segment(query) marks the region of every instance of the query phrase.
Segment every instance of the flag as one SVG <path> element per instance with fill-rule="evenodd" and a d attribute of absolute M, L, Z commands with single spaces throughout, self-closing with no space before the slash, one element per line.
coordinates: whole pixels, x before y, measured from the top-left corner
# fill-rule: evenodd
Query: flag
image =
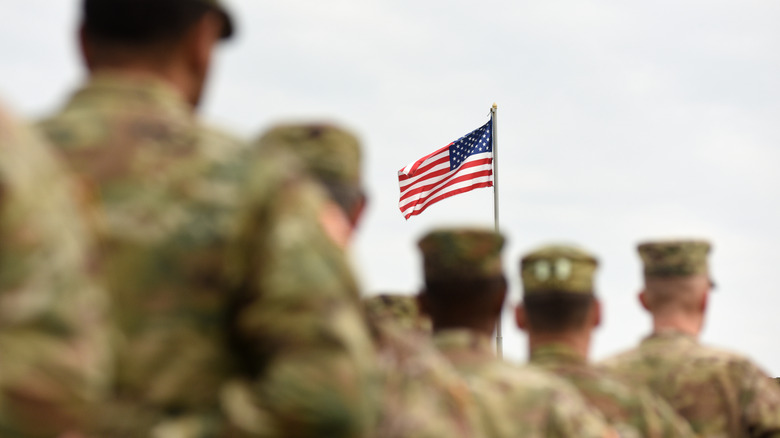
<path fill-rule="evenodd" d="M 406 166 L 398 172 L 400 188 L 399 208 L 406 219 L 421 213 L 429 206 L 443 199 L 478 188 L 493 186 L 493 171 L 492 118 L 486 124 L 442 148 Z"/>

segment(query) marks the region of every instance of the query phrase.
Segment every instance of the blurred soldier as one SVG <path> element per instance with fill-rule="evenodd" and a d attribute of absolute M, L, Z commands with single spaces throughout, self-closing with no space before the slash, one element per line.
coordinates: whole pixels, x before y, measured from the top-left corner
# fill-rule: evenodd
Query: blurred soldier
<path fill-rule="evenodd" d="M 419 296 L 422 310 L 432 317 L 434 332 L 434 342 L 467 381 L 477 402 L 486 437 L 592 437 L 608 436 L 613 433 L 599 413 L 589 408 L 574 388 L 554 375 L 529 367 L 516 367 L 496 358 L 491 347 L 491 335 L 500 315 L 506 292 L 506 281 L 502 271 L 501 252 L 504 242 L 503 237 L 495 232 L 476 229 L 441 229 L 428 234 L 419 241 L 424 261 L 425 289 Z"/>
<path fill-rule="evenodd" d="M 479 430 L 475 430 L 476 411 L 465 383 L 432 345 L 428 333 L 423 330 L 424 318 L 418 318 L 417 306 L 412 297 L 384 296 L 367 300 L 368 316 L 374 342 L 378 351 L 377 361 L 381 375 L 381 413 L 372 436 L 376 438 L 404 438 L 479 437 Z M 367 200 L 361 182 L 361 149 L 358 139 L 348 131 L 330 124 L 290 124 L 275 126 L 259 139 L 258 144 L 262 150 L 291 152 L 301 160 L 304 166 L 326 189 L 341 211 L 344 221 L 333 221 L 331 228 L 345 246 L 350 242 L 362 215 Z"/>
<path fill-rule="evenodd" d="M 653 333 L 635 349 L 605 361 L 604 365 L 631 378 L 635 382 L 644 383 L 667 400 L 672 407 L 690 422 L 695 432 L 703 437 L 727 436 L 738 437 L 780 436 L 780 391 L 759 368 L 747 359 L 735 354 L 700 345 L 698 340 L 703 324 L 710 290 L 712 286 L 707 259 L 711 244 L 704 241 L 652 241 L 639 245 L 638 250 L 644 265 L 645 287 L 639 295 L 641 304 L 653 316 Z"/>
<path fill-rule="evenodd" d="M 90 271 L 92 242 L 79 203 L 76 187 L 41 138 L 12 119 L 0 109 L 0 261 L 0 436 L 36 438 L 76 435 L 83 429 L 86 411 L 104 396 L 110 372 L 109 335 L 105 292 L 98 288 Z"/>
<path fill-rule="evenodd" d="M 80 46 L 90 77 L 61 110 L 40 125 L 89 188 L 100 217 L 96 228 L 103 252 L 101 269 L 116 305 L 115 321 L 123 339 L 116 343 L 118 364 L 111 402 L 94 411 L 96 436 L 129 437 L 217 437 L 226 426 L 222 406 L 235 398 L 225 383 L 242 378 L 252 383 L 249 402 L 261 404 L 266 418 L 233 417 L 248 434 L 270 430 L 274 436 L 364 436 L 374 420 L 371 367 L 374 353 L 350 270 L 342 252 L 321 224 L 333 222 L 333 204 L 296 166 L 294 161 L 278 154 L 263 154 L 226 134 L 204 127 L 193 114 L 201 95 L 216 42 L 230 36 L 233 28 L 226 12 L 217 0 L 84 0 Z"/>
<path fill-rule="evenodd" d="M 575 385 L 590 404 L 601 411 L 622 436 L 671 437 L 693 436 L 690 428 L 663 400 L 648 391 L 616 377 L 611 373 L 588 364 L 588 355 L 593 330 L 600 324 L 601 316 L 600 304 L 594 294 L 594 277 L 597 266 L 595 257 L 578 248 L 566 246 L 546 246 L 528 254 L 521 260 L 521 274 L 524 291 L 523 304 L 517 308 L 517 324 L 529 334 L 530 362 L 565 378 Z"/>

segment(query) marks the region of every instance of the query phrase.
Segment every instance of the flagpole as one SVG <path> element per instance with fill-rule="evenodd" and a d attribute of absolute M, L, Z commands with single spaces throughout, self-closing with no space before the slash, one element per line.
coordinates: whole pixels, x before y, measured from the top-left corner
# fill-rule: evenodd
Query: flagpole
<path fill-rule="evenodd" d="M 494 203 L 494 213 L 495 231 L 499 233 L 499 208 L 498 165 L 497 128 L 497 104 L 493 103 L 491 110 L 491 117 L 492 125 L 491 129 L 492 133 L 491 137 L 493 156 L 493 173 Z M 502 319 L 502 315 L 500 313 L 496 325 L 496 349 L 498 358 L 503 358 L 502 333 L 502 327 L 501 323 Z"/>

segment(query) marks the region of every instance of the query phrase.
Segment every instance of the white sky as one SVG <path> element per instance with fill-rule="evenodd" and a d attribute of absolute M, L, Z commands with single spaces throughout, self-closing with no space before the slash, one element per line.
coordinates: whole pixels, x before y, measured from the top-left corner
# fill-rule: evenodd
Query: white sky
<path fill-rule="evenodd" d="M 209 120 L 250 138 L 275 121 L 293 119 L 327 119 L 345 124 L 360 133 L 366 148 L 365 175 L 372 200 L 353 255 L 367 292 L 415 292 L 422 283 L 416 240 L 435 225 L 493 225 L 492 190 L 483 189 L 443 201 L 407 223 L 398 211 L 396 170 L 485 123 L 492 102 L 499 104 L 500 191 L 501 225 L 510 242 L 505 253 L 505 265 L 513 287 L 513 300 L 518 300 L 517 267 L 520 254 L 547 242 L 575 242 L 598 254 L 602 263 L 597 284 L 606 310 L 604 325 L 595 336 L 594 357 L 601 358 L 634 345 L 651 327 L 634 299 L 642 278 L 635 243 L 651 237 L 703 236 L 714 242 L 713 269 L 718 288 L 712 299 L 704 341 L 748 354 L 775 376 L 780 374 L 778 273 L 780 242 L 780 42 L 780 3 L 767 0 L 658 0 L 651 2 L 592 0 L 499 1 L 425 0 L 359 0 L 304 1 L 232 0 L 240 36 L 219 52 L 204 111 Z M 20 113 L 33 118 L 55 109 L 82 78 L 74 41 L 78 4 L 77 0 L 0 0 L 0 95 Z M 524 338 L 505 317 L 505 352 L 515 360 L 526 357 Z"/>

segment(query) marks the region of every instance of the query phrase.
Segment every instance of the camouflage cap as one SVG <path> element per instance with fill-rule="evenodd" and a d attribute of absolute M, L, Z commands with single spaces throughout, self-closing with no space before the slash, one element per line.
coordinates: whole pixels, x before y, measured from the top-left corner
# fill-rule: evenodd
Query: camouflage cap
<path fill-rule="evenodd" d="M 84 10 L 88 11 L 100 6 L 110 6 L 112 9 L 118 6 L 132 6 L 148 13 L 152 13 L 153 8 L 149 6 L 166 6 L 169 4 L 188 2 L 196 3 L 208 6 L 221 15 L 223 22 L 223 27 L 220 38 L 225 39 L 232 37 L 235 32 L 234 22 L 231 15 L 225 6 L 223 0 L 127 0 L 83 0 Z M 120 7 L 119 11 L 124 11 Z M 89 16 L 89 11 L 86 15 Z"/>
<path fill-rule="evenodd" d="M 654 277 L 685 276 L 699 274 L 709 275 L 709 271 L 707 259 L 711 246 L 707 241 L 699 240 L 672 240 L 668 241 L 647 242 L 638 245 L 638 251 L 643 263 L 645 276 Z"/>
<path fill-rule="evenodd" d="M 424 263 L 424 272 L 426 281 L 451 280 L 469 280 L 495 278 L 503 275 L 501 253 L 505 240 L 503 236 L 493 231 L 481 229 L 456 228 L 452 229 L 441 229 L 430 232 L 419 241 L 418 245 L 422 252 Z"/>
<path fill-rule="evenodd" d="M 598 262 L 595 256 L 577 247 L 561 245 L 549 245 L 537 249 L 522 257 L 520 265 L 522 283 L 525 296 L 539 293 L 554 292 L 562 292 L 594 295 L 594 277 Z"/>
<path fill-rule="evenodd" d="M 346 130 L 330 124 L 285 124 L 275 126 L 265 133 L 258 141 L 258 146 L 266 148 L 276 148 L 290 151 L 301 159 L 313 175 L 323 181 L 339 183 L 359 187 L 360 183 L 361 151 L 360 143 L 354 135 Z"/>
<path fill-rule="evenodd" d="M 370 320 L 379 322 L 386 321 L 391 322 L 406 329 L 430 329 L 430 322 L 420 312 L 416 297 L 412 295 L 393 294 L 385 293 L 362 299 L 363 301 L 367 316 Z"/>

